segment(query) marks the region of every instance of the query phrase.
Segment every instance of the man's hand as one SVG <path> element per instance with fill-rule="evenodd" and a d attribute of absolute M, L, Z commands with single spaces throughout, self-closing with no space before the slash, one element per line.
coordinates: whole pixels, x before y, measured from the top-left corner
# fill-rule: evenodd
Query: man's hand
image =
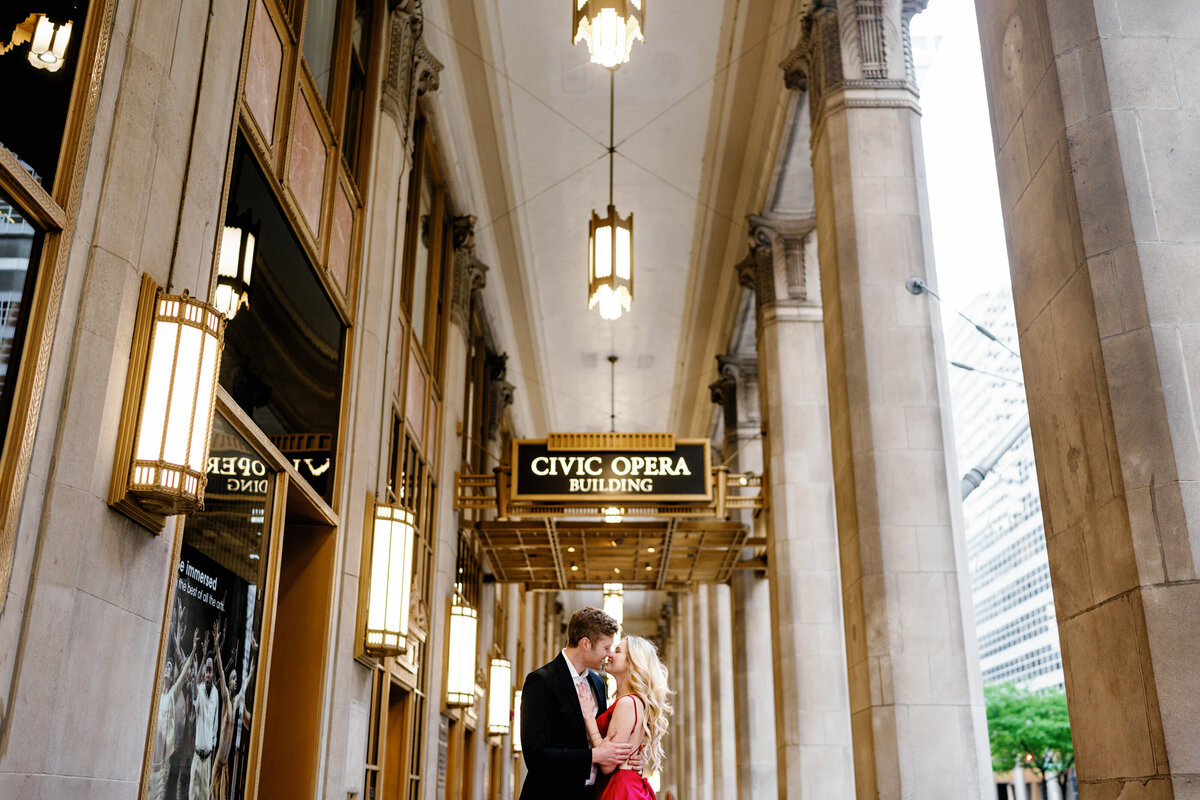
<path fill-rule="evenodd" d="M 592 761 L 596 764 L 606 773 L 610 772 L 626 760 L 634 752 L 634 745 L 627 743 L 618 743 L 606 740 L 592 750 Z"/>
<path fill-rule="evenodd" d="M 627 761 L 627 765 L 640 773 L 643 763 L 640 746 Z"/>

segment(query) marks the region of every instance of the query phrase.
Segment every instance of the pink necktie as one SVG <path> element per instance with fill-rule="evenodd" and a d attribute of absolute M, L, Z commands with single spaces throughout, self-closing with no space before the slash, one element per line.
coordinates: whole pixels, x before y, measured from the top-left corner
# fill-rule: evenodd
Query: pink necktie
<path fill-rule="evenodd" d="M 595 717 L 597 708 L 597 703 L 593 693 L 585 677 L 583 681 L 577 682 L 576 687 L 581 710 L 585 717 Z"/>

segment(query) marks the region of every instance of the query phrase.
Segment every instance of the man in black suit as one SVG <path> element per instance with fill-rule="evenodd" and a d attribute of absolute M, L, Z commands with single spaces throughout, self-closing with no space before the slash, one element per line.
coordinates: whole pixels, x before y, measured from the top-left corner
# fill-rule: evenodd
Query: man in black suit
<path fill-rule="evenodd" d="M 575 612 L 567 627 L 568 646 L 552 661 L 528 675 L 524 683 L 521 704 L 521 738 L 524 758 L 528 771 L 519 800 L 591 800 L 595 786 L 605 778 L 604 770 L 610 771 L 633 753 L 632 745 L 604 741 L 594 749 L 590 747 L 584 720 L 584 709 L 598 716 L 607 709 L 606 689 L 596 670 L 603 668 L 619 626 L 614 619 L 599 609 L 587 607 Z"/>

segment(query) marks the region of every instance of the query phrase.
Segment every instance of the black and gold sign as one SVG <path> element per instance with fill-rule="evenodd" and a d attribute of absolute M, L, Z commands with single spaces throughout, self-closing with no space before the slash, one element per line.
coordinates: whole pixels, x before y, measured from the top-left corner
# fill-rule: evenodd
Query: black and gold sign
<path fill-rule="evenodd" d="M 706 440 L 676 440 L 670 448 L 636 449 L 632 448 L 556 449 L 549 446 L 546 440 L 518 440 L 513 443 L 511 499 L 516 502 L 529 501 L 645 503 L 708 501 L 712 499 L 709 444 Z"/>

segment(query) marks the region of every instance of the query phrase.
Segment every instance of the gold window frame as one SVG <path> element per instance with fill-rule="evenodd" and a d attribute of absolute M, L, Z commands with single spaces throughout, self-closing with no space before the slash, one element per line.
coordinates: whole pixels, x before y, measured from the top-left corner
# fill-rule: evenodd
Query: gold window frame
<path fill-rule="evenodd" d="M 10 584 L 20 514 L 41 409 L 46 379 L 81 196 L 89 149 L 113 25 L 115 0 L 90 0 L 79 42 L 79 53 L 54 181 L 49 191 L 32 179 L 10 151 L 0 145 L 0 189 L 10 196 L 28 218 L 44 232 L 35 285 L 15 383 L 8 427 L 0 455 L 0 597 Z"/>

